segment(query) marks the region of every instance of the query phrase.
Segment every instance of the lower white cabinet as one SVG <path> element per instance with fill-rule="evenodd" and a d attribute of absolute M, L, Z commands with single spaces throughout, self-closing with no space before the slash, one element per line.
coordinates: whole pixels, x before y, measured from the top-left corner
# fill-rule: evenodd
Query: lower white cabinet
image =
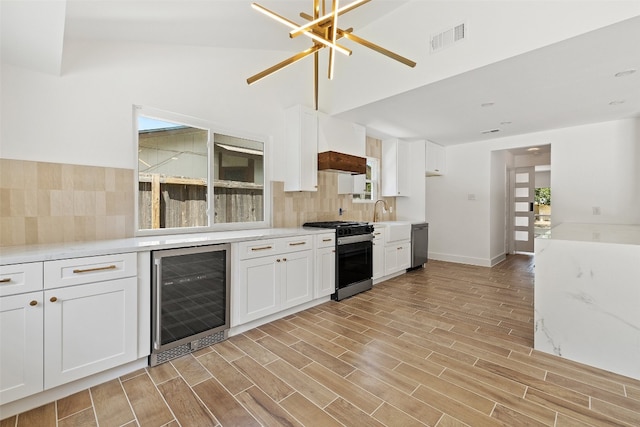
<path fill-rule="evenodd" d="M 4 297 L 0 298 L 0 337 L 2 341 L 0 348 L 0 404 L 10 402 L 38 392 L 43 391 L 43 374 L 44 364 L 43 341 L 44 337 L 43 320 L 44 307 L 43 302 L 43 291 Z"/>
<path fill-rule="evenodd" d="M 235 308 L 231 326 L 236 326 L 309 301 L 313 298 L 313 254 L 311 238 L 297 241 L 278 239 L 266 245 L 260 242 L 243 242 L 239 248 L 255 249 L 268 248 L 263 251 L 275 251 L 274 255 L 260 256 L 252 254 L 238 261 L 238 280 L 234 288 L 237 292 L 234 301 Z"/>
<path fill-rule="evenodd" d="M 136 254 L 123 254 L 115 256 L 80 258 L 76 259 L 44 262 L 38 276 L 34 275 L 28 281 L 33 280 L 43 290 L 0 297 L 0 405 L 133 361 L 137 358 L 138 312 L 137 302 L 138 288 L 136 274 Z M 63 277 L 59 273 L 68 269 L 75 275 L 75 285 L 55 287 L 55 277 Z"/>
<path fill-rule="evenodd" d="M 46 363 L 44 373 L 44 388 L 47 389 L 115 367 L 135 360 L 137 353 L 137 281 L 135 277 L 127 278 L 51 290 L 44 292 L 44 354 Z"/>
<path fill-rule="evenodd" d="M 373 272 L 372 277 L 374 280 L 383 277 L 385 274 L 385 248 L 384 244 L 385 240 L 385 228 L 382 226 L 374 226 L 375 228 L 373 234 L 373 252 L 372 256 L 373 268 Z"/>
<path fill-rule="evenodd" d="M 333 294 L 335 291 L 335 274 L 336 262 L 335 258 L 336 254 L 335 247 L 335 232 L 316 236 L 316 263 L 315 268 L 316 272 L 315 283 L 315 292 L 314 297 L 318 298 Z"/>
<path fill-rule="evenodd" d="M 400 241 L 385 245 L 385 275 L 392 274 L 409 268 L 411 264 L 411 241 Z"/>

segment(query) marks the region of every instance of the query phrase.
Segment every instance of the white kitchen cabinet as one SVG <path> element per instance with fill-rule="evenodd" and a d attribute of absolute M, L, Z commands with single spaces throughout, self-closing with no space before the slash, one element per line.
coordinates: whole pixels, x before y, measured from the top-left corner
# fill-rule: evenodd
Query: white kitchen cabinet
<path fill-rule="evenodd" d="M 386 245 L 384 250 L 385 254 L 384 258 L 385 270 L 385 275 L 393 274 L 405 270 L 410 267 L 411 261 L 411 242 L 410 241 L 403 241 L 391 243 Z"/>
<path fill-rule="evenodd" d="M 280 267 L 282 270 L 282 283 L 281 308 L 286 309 L 313 300 L 313 295 L 314 273 L 313 268 L 314 264 L 312 251 L 300 251 L 283 255 Z"/>
<path fill-rule="evenodd" d="M 388 139 L 382 141 L 381 195 L 386 197 L 405 196 L 411 196 L 411 179 L 411 154 L 409 142 L 397 139 Z"/>
<path fill-rule="evenodd" d="M 244 260 L 239 263 L 239 274 L 237 286 L 237 296 L 235 304 L 237 304 L 237 318 L 232 322 L 232 326 L 240 324 L 263 317 L 278 311 L 280 306 L 281 274 L 280 268 L 276 260 L 281 260 L 275 256 L 266 256 Z"/>
<path fill-rule="evenodd" d="M 49 290 L 44 292 L 45 309 L 44 314 L 45 336 L 44 353 L 45 357 L 44 386 L 47 389 L 127 363 L 136 359 L 137 355 L 137 281 L 135 277 L 126 278 Z"/>
<path fill-rule="evenodd" d="M 10 277 L 15 283 L 14 292 L 39 288 L 38 291 L 0 297 L 0 335 L 2 342 L 0 353 L 0 405 L 133 361 L 137 358 L 138 335 L 137 278 L 137 254 L 120 254 L 5 266 L 0 269 L 0 278 Z"/>
<path fill-rule="evenodd" d="M 314 297 L 318 298 L 333 294 L 335 291 L 335 269 L 336 263 L 335 258 L 336 254 L 335 249 L 335 232 L 315 236 L 316 238 L 316 244 L 315 285 L 315 290 Z"/>
<path fill-rule="evenodd" d="M 298 105 L 285 110 L 285 133 L 284 148 L 286 157 L 284 191 L 317 191 L 318 119 L 315 111 L 302 106 Z"/>
<path fill-rule="evenodd" d="M 426 176 L 437 176 L 445 174 L 445 168 L 446 156 L 445 149 L 443 146 L 434 143 L 430 141 L 427 141 L 426 146 Z"/>
<path fill-rule="evenodd" d="M 0 348 L 0 405 L 34 394 L 43 390 L 43 376 L 44 362 L 43 343 L 44 339 L 43 318 L 44 307 L 43 302 L 43 293 L 42 291 L 3 297 L 0 298 L 0 337 L 2 341 Z"/>
<path fill-rule="evenodd" d="M 366 175 L 364 174 L 353 175 L 345 174 L 338 174 L 338 194 L 363 194 L 366 190 Z"/>
<path fill-rule="evenodd" d="M 340 119 L 334 118 L 318 111 L 318 152 L 334 151 L 360 157 L 364 157 L 366 152 L 366 127 Z"/>
<path fill-rule="evenodd" d="M 385 226 L 374 225 L 375 228 L 373 234 L 373 252 L 372 256 L 373 268 L 373 272 L 372 276 L 373 280 L 379 279 L 385 275 Z"/>
<path fill-rule="evenodd" d="M 237 245 L 238 261 L 238 279 L 234 288 L 236 292 L 234 299 L 232 326 L 240 325 L 266 316 L 296 305 L 309 301 L 313 298 L 313 236 L 303 236 L 299 237 L 276 239 L 265 241 L 256 241 L 242 242 Z"/>

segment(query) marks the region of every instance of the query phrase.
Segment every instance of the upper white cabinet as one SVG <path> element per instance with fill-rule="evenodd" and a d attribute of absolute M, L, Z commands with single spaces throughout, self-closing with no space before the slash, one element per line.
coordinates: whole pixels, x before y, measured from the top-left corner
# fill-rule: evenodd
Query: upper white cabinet
<path fill-rule="evenodd" d="M 409 142 L 396 139 L 388 139 L 382 141 L 382 165 L 381 172 L 382 180 L 381 184 L 382 192 L 382 196 L 411 196 L 411 170 L 410 166 L 411 154 Z"/>
<path fill-rule="evenodd" d="M 445 163 L 446 159 L 445 154 L 445 148 L 442 146 L 429 141 L 427 141 L 426 146 L 426 176 L 437 176 L 445 174 Z"/>
<path fill-rule="evenodd" d="M 318 122 L 317 113 L 311 109 L 298 105 L 285 110 L 285 149 L 286 157 L 284 191 L 317 191 L 317 165 L 318 143 Z"/>
<path fill-rule="evenodd" d="M 339 119 L 334 118 L 319 112 L 318 115 L 318 152 L 334 151 L 355 156 L 364 157 L 366 150 L 366 127 Z"/>
<path fill-rule="evenodd" d="M 366 174 L 353 175 L 343 174 L 338 174 L 338 194 L 360 194 L 366 191 Z"/>

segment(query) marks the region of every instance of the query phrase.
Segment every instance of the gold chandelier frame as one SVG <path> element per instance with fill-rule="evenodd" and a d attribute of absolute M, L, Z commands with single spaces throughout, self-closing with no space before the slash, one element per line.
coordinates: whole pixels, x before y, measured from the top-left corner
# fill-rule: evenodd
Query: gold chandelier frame
<path fill-rule="evenodd" d="M 334 75 L 335 58 L 336 52 L 349 56 L 353 53 L 345 47 L 338 44 L 338 40 L 345 39 L 350 40 L 413 68 L 417 63 L 353 34 L 353 28 L 343 29 L 338 28 L 338 20 L 339 16 L 365 4 L 372 0 L 356 0 L 345 6 L 339 7 L 339 0 L 332 0 L 332 9 L 328 13 L 325 6 L 325 0 L 312 0 L 313 6 L 313 15 L 302 12 L 298 15 L 308 22 L 302 26 L 256 3 L 251 4 L 254 9 L 285 25 L 291 29 L 289 34 L 291 38 L 303 35 L 309 37 L 313 42 L 312 46 L 248 78 L 246 82 L 250 85 L 310 55 L 314 55 L 314 99 L 315 109 L 318 110 L 318 85 L 319 51 L 325 48 L 329 48 L 328 79 L 333 79 Z"/>

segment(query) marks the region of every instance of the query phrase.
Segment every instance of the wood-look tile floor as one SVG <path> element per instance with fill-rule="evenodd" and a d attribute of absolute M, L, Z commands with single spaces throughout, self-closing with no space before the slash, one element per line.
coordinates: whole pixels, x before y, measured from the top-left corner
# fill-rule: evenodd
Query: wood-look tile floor
<path fill-rule="evenodd" d="M 621 376 L 532 350 L 533 338 L 533 258 L 525 255 L 513 255 L 494 269 L 432 261 L 424 268 L 374 286 L 373 290 L 340 302 L 329 302 L 249 331 L 191 355 L 148 369 L 142 370 L 2 421 L 0 427 L 19 426 L 277 426 L 527 426 L 640 425 L 640 381 Z"/>

